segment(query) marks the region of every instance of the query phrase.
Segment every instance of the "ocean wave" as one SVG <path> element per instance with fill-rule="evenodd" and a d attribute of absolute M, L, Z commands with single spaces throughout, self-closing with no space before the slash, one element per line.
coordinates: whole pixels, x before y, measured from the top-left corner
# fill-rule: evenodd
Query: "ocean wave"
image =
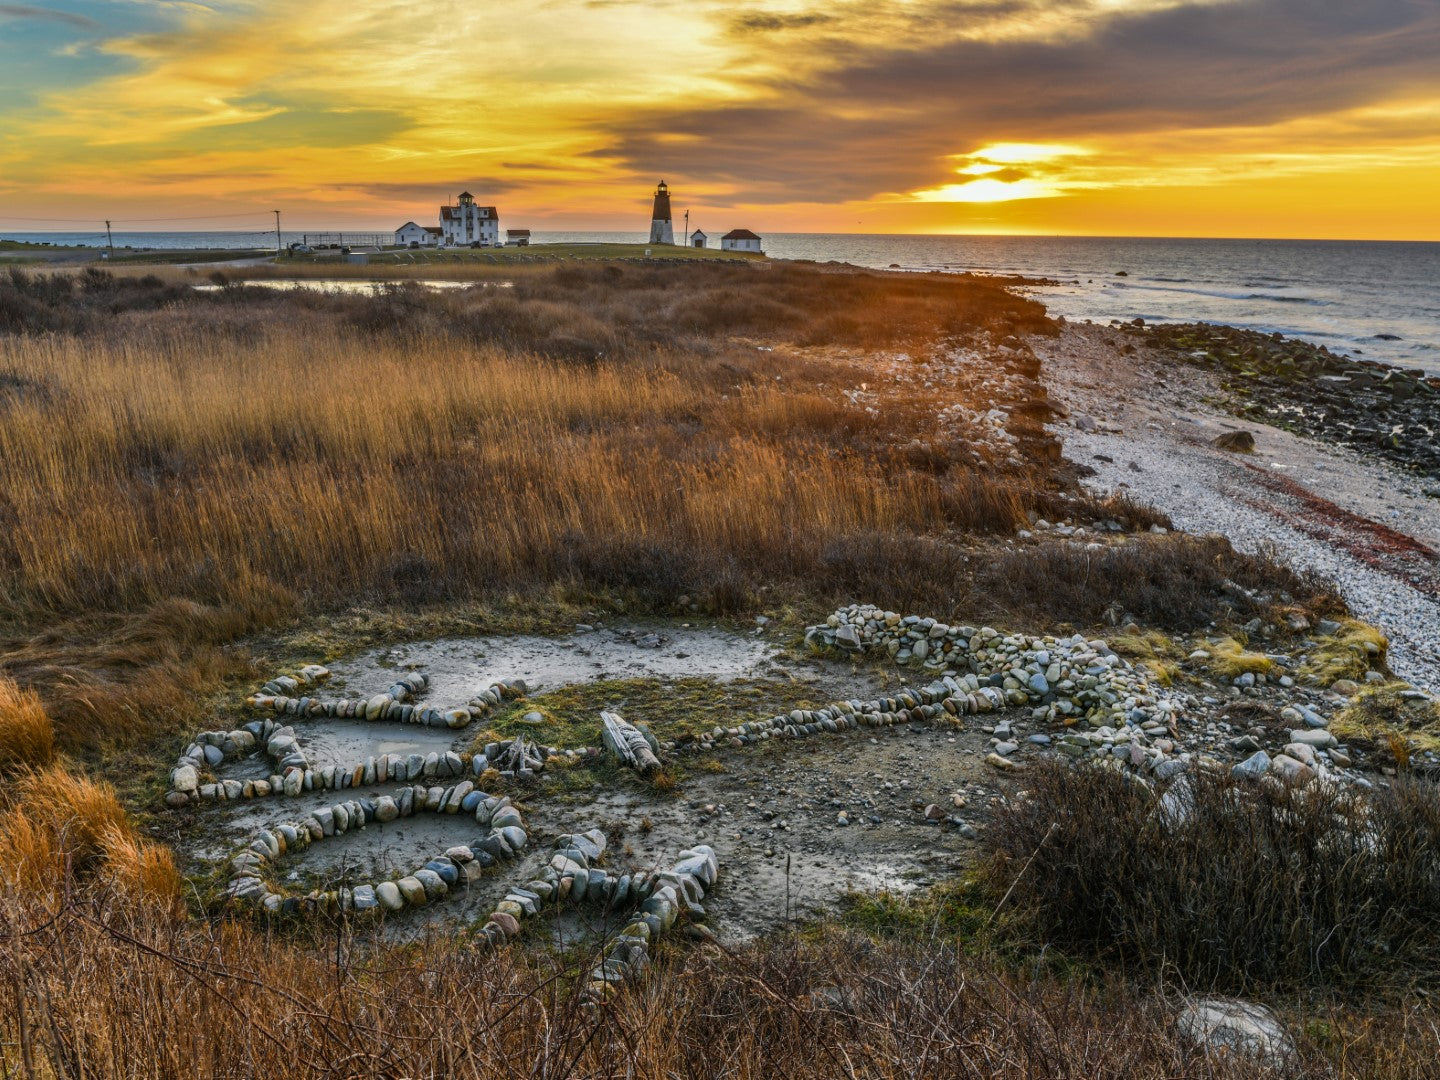
<path fill-rule="evenodd" d="M 1282 303 L 1308 304 L 1318 306 L 1329 305 L 1329 301 L 1303 296 L 1284 296 L 1267 293 L 1237 292 L 1216 289 L 1190 288 L 1176 288 L 1172 286 L 1135 283 L 1114 282 L 1109 284 L 1112 288 L 1139 291 L 1157 292 L 1180 295 L 1197 296 L 1217 299 L 1240 300 L 1261 300 Z M 1157 281 L 1162 279 L 1150 279 Z"/>

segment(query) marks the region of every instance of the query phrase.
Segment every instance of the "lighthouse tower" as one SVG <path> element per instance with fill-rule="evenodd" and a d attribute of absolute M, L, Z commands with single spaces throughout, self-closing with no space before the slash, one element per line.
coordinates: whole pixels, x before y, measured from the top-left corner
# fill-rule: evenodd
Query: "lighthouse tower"
<path fill-rule="evenodd" d="M 668 185 L 662 180 L 657 187 L 654 198 L 654 207 L 648 243 L 673 245 L 674 241 L 669 192 Z"/>

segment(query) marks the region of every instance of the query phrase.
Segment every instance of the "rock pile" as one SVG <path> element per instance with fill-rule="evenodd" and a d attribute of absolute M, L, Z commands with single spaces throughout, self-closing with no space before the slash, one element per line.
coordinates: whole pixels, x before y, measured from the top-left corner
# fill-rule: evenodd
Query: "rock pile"
<path fill-rule="evenodd" d="M 544 768 L 546 760 L 553 754 L 564 753 L 572 757 L 593 753 L 587 750 L 575 751 L 561 751 L 548 747 L 544 747 L 522 736 L 517 736 L 512 740 L 503 743 L 497 742 L 487 743 L 482 752 L 472 758 L 471 767 L 476 777 L 493 767 L 503 776 L 530 779 Z"/>
<path fill-rule="evenodd" d="M 1031 707 L 1033 717 L 1073 725 L 1084 722 L 1092 728 L 1134 726 L 1168 728 L 1173 720 L 1173 703 L 1152 690 L 1142 670 L 1130 665 L 1101 640 L 1087 641 L 1083 636 L 1031 638 L 1020 635 L 1004 635 L 989 627 L 951 626 L 930 618 L 901 614 L 866 605 L 852 605 L 831 615 L 825 624 L 808 628 L 805 639 L 811 646 L 854 653 L 884 652 L 898 664 L 916 664 L 935 672 L 946 672 L 940 683 L 953 699 L 964 699 L 966 712 L 988 712 L 1005 705 Z"/>
<path fill-rule="evenodd" d="M 607 847 L 603 831 L 592 829 L 583 833 L 563 835 L 557 840 L 551 860 L 536 879 L 511 889 L 495 908 L 478 934 L 493 946 L 503 946 L 519 934 L 522 920 L 539 915 L 547 905 L 585 904 L 609 911 L 638 905 L 638 911 L 611 944 L 605 960 L 590 972 L 590 995 L 602 998 L 614 985 L 647 969 L 650 945 L 684 916 L 697 925 L 706 918 L 702 902 L 719 875 L 719 862 L 712 848 L 702 845 L 680 852 L 679 861 L 668 870 L 615 875 L 597 866 Z"/>
<path fill-rule="evenodd" d="M 492 768 L 505 778 L 531 779 L 544 768 L 547 761 L 559 755 L 573 761 L 600 755 L 599 747 L 565 748 L 544 746 L 520 737 L 504 743 L 491 742 L 478 755 L 458 752 L 383 755 L 347 764 L 313 766 L 306 755 L 295 727 L 266 718 L 231 731 L 211 731 L 199 733 L 172 767 L 166 803 L 174 808 L 197 802 L 299 795 L 317 790 L 338 790 L 380 784 L 456 778 L 468 775 L 479 778 Z M 463 727 L 507 699 L 522 697 L 527 689 L 523 680 L 497 682 L 462 709 L 442 710 L 415 707 L 409 699 L 429 685 L 425 675 L 411 672 L 385 694 L 366 699 L 331 701 L 289 695 L 329 677 L 326 668 L 311 666 L 292 676 L 279 676 L 246 701 L 254 707 L 296 717 L 330 717 L 429 724 L 438 722 L 452 728 Z M 262 747 L 275 769 L 266 779 L 216 779 L 213 773 L 223 762 L 252 753 Z"/>
<path fill-rule="evenodd" d="M 489 796 L 466 780 L 451 786 L 408 786 L 393 795 L 355 799 L 313 811 L 307 818 L 257 831 L 246 849 L 231 859 L 227 897 L 257 905 L 270 914 L 304 914 L 363 913 L 422 906 L 443 898 L 453 889 L 474 879 L 486 868 L 519 855 L 529 842 L 521 815 L 507 797 Z M 419 813 L 473 814 L 477 825 L 489 831 L 468 845 L 455 846 L 400 879 L 365 882 L 299 895 L 288 894 L 264 876 L 287 853 L 302 851 L 313 844 L 374 823 L 383 824 Z"/>

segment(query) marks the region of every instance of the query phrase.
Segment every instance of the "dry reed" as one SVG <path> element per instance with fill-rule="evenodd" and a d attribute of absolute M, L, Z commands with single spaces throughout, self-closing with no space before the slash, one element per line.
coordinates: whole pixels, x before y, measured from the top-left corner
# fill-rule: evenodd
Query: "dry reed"
<path fill-rule="evenodd" d="M 37 694 L 29 690 L 23 690 L 12 680 L 0 674 L 0 774 L 47 765 L 54 759 L 55 742 L 53 725 Z"/>

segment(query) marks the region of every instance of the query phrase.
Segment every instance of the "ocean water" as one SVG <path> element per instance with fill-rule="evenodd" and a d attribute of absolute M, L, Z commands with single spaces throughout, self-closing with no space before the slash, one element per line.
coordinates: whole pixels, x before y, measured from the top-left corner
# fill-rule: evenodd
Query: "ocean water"
<path fill-rule="evenodd" d="M 1058 283 L 1030 291 L 1054 313 L 1075 320 L 1205 321 L 1294 336 L 1344 352 L 1440 374 L 1440 243 L 1399 242 L 988 236 L 942 236 L 764 233 L 765 250 L 773 257 L 847 262 L 862 266 L 1042 277 Z M 262 248 L 274 245 L 274 232 L 115 233 L 116 246 L 168 248 Z M 643 233 L 535 232 L 535 242 L 642 242 Z M 3 233 L 6 238 L 103 245 L 104 235 L 71 233 Z M 286 244 L 303 234 L 285 232 Z"/>

